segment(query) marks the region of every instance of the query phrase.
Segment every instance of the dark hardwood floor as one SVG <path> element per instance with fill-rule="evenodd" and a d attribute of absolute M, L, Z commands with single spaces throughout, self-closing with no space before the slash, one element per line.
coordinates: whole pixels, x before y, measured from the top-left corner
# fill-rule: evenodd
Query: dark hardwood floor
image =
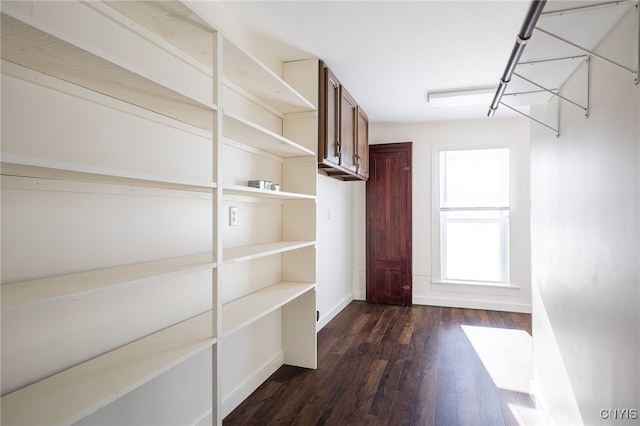
<path fill-rule="evenodd" d="M 536 412 L 528 391 L 530 370 L 531 315 L 491 311 L 423 306 L 404 307 L 370 304 L 355 300 L 318 333 L 318 370 L 311 370 L 288 366 L 281 367 L 247 399 L 223 420 L 224 426 L 239 425 L 494 425 L 541 424 L 543 419 Z"/>

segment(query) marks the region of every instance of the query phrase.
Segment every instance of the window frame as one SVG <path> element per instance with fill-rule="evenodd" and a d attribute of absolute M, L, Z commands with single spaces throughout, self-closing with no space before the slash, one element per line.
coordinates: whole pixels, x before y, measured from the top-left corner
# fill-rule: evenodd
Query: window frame
<path fill-rule="evenodd" d="M 507 147 L 499 148 L 468 148 L 440 150 L 438 154 L 439 168 L 438 176 L 439 200 L 438 211 L 440 218 L 440 269 L 442 282 L 463 282 L 471 284 L 486 284 L 509 285 L 509 231 L 508 220 L 510 208 L 510 191 L 511 185 L 510 166 L 511 149 Z M 449 275 L 447 254 L 448 250 L 447 225 L 451 223 L 496 223 L 499 227 L 499 251 L 498 280 L 493 280 L 464 278 Z M 446 189 L 450 188 L 446 179 L 449 170 L 446 166 L 448 159 L 447 153 L 460 152 L 475 153 L 476 160 L 481 160 L 488 151 L 498 152 L 492 157 L 504 165 L 506 159 L 506 169 L 499 170 L 503 180 L 506 176 L 507 182 L 498 182 L 502 187 L 496 188 L 499 194 L 495 201 L 478 205 L 472 202 L 462 205 L 454 201 L 454 206 L 447 205 Z M 473 217 L 465 218 L 447 218 L 448 213 L 463 212 Z M 496 212 L 496 218 L 486 218 L 481 212 Z M 474 213 L 480 213 L 474 217 Z"/>
<path fill-rule="evenodd" d="M 521 252 L 514 256 L 514 249 L 520 252 L 526 251 L 524 247 L 514 247 L 512 227 L 514 223 L 512 219 L 514 212 L 521 215 L 522 206 L 518 204 L 522 202 L 515 193 L 518 189 L 517 180 L 523 178 L 518 175 L 529 170 L 519 170 L 518 166 L 522 154 L 516 143 L 488 143 L 481 144 L 461 143 L 439 144 L 435 142 L 432 146 L 432 232 L 432 261 L 431 282 L 436 285 L 443 284 L 442 289 L 451 287 L 451 285 L 469 285 L 475 287 L 520 288 L 520 283 L 513 281 L 513 265 L 516 261 L 516 267 L 520 267 L 521 259 Z M 508 216 L 503 225 L 507 227 L 507 232 L 502 234 L 503 241 L 502 248 L 506 251 L 502 274 L 503 282 L 492 281 L 447 279 L 443 279 L 442 246 L 442 237 L 444 222 L 441 217 L 440 176 L 440 153 L 445 151 L 480 150 L 484 149 L 509 149 L 509 201 Z M 488 210 L 501 210 L 498 208 L 491 208 Z M 457 208 L 449 208 L 449 210 L 460 210 Z M 487 210 L 482 207 L 476 210 Z"/>

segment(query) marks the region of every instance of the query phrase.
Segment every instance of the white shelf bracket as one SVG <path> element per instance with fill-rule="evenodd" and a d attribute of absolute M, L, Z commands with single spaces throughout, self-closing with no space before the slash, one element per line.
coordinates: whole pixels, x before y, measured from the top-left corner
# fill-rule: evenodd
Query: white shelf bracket
<path fill-rule="evenodd" d="M 505 103 L 501 101 L 500 104 L 517 113 L 524 116 L 537 123 L 555 132 L 557 137 L 561 136 L 560 135 L 559 129 L 560 119 L 560 109 L 558 105 L 557 112 L 557 120 L 555 128 L 550 125 L 543 122 Z"/>
<path fill-rule="evenodd" d="M 549 89 L 515 72 L 512 74 L 532 85 L 535 86 L 543 91 L 555 96 L 559 99 L 571 104 L 581 109 L 585 112 L 585 118 L 589 118 L 589 101 L 590 95 L 589 91 L 590 83 L 590 58 L 587 54 L 582 56 L 550 59 L 538 61 L 532 61 L 519 63 L 518 65 L 532 65 L 543 62 L 557 61 L 571 59 L 584 58 L 584 63 L 586 67 L 586 73 L 587 73 L 585 85 L 586 97 L 586 105 L 583 105 L 560 94 L 558 89 Z"/>
<path fill-rule="evenodd" d="M 536 25 L 535 30 L 547 35 L 573 47 L 587 54 L 613 66 L 631 73 L 634 77 L 634 84 L 639 85 L 640 55 L 640 2 L 634 1 L 635 14 L 635 27 L 636 33 L 634 51 L 634 58 L 635 68 L 624 65 L 584 47 L 580 45 L 540 27 Z M 542 15 L 561 14 L 570 11 L 580 11 L 592 8 L 613 5 L 618 5 L 628 3 L 628 1 L 615 1 L 613 2 L 601 3 L 583 6 L 546 13 Z"/>
<path fill-rule="evenodd" d="M 590 81 L 590 57 L 586 55 L 572 57 L 548 59 L 533 61 L 522 62 L 516 65 L 534 65 L 538 63 L 566 60 L 581 59 L 586 67 L 586 77 L 585 88 L 586 106 L 579 103 L 564 96 L 559 93 L 559 89 L 550 89 L 527 78 L 515 72 L 512 74 L 541 90 L 521 92 L 512 92 L 503 94 L 505 97 L 517 95 L 544 92 L 548 93 L 563 101 L 571 104 L 581 109 L 585 112 L 585 118 L 589 117 Z M 557 111 L 556 126 L 545 123 L 501 101 L 500 104 L 519 114 L 524 116 L 537 123 L 555 132 L 558 138 L 560 134 L 560 109 L 558 104 Z"/>

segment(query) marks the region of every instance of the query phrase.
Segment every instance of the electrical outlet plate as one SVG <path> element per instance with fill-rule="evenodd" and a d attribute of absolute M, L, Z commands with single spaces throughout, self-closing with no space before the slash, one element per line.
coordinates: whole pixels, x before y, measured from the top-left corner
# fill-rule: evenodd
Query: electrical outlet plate
<path fill-rule="evenodd" d="M 237 207 L 230 207 L 229 210 L 229 225 L 232 226 L 237 226 L 238 224 L 238 214 Z"/>

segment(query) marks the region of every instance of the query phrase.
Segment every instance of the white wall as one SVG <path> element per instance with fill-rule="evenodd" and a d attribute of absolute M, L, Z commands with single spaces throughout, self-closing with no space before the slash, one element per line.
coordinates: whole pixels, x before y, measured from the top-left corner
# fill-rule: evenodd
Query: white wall
<path fill-rule="evenodd" d="M 320 314 L 320 319 L 318 323 L 318 330 L 323 327 L 353 299 L 353 277 L 354 265 L 353 240 L 354 227 L 359 221 L 359 216 L 355 214 L 352 207 L 353 199 L 353 189 L 364 184 L 356 182 L 346 182 L 320 175 L 318 179 L 317 222 L 318 235 L 317 264 L 317 308 Z"/>
<path fill-rule="evenodd" d="M 640 88 L 634 84 L 632 75 L 594 59 L 592 63 L 590 117 L 586 120 L 581 110 L 566 104 L 561 105 L 560 137 L 539 126 L 532 126 L 532 260 L 534 293 L 533 316 L 533 339 L 538 399 L 545 404 L 552 419 L 558 424 L 617 424 L 614 420 L 601 418 L 602 409 L 634 409 L 640 411 L 640 171 Z M 609 35 L 596 51 L 631 61 L 634 42 L 633 18 L 630 14 Z M 562 91 L 571 96 L 583 96 L 585 88 L 576 75 Z M 543 116 L 546 108 L 534 108 L 534 115 Z M 619 424 L 638 424 L 638 420 L 619 420 Z"/>
<path fill-rule="evenodd" d="M 525 312 L 530 312 L 531 298 L 529 252 L 529 217 L 527 208 L 512 212 L 511 246 L 512 250 L 511 275 L 512 287 L 480 286 L 441 284 L 433 282 L 432 229 L 432 190 L 433 180 L 432 155 L 439 146 L 458 147 L 471 147 L 474 143 L 481 147 L 512 144 L 512 156 L 520 172 L 518 181 L 514 183 L 514 196 L 520 198 L 528 207 L 529 189 L 529 173 L 528 169 L 529 149 L 529 122 L 525 119 L 486 120 L 414 124 L 372 124 L 370 131 L 370 144 L 413 141 L 412 194 L 413 212 L 413 302 L 417 304 L 503 310 Z M 366 285 L 363 274 L 358 274 L 356 282 L 355 296 L 364 300 Z M 364 251 L 364 232 L 359 232 L 355 238 Z M 365 216 L 363 200 L 358 206 L 358 215 Z M 359 198 L 364 199 L 365 193 L 363 188 L 357 188 Z M 364 260 L 363 254 L 356 254 L 356 258 Z M 365 268 L 359 261 L 357 267 Z"/>

